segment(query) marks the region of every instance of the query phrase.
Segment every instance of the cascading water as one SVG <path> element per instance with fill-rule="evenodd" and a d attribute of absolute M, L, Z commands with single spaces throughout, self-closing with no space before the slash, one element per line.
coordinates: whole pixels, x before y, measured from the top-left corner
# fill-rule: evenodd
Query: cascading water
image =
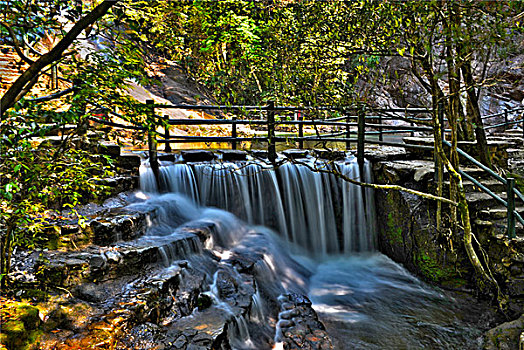
<path fill-rule="evenodd" d="M 241 163 L 174 164 L 160 167 L 160 181 L 168 191 L 186 195 L 199 205 L 216 207 L 232 213 L 251 224 L 263 225 L 273 228 L 283 237 L 317 255 L 325 256 L 329 253 L 346 253 L 356 251 L 368 251 L 373 249 L 375 236 L 373 210 L 373 197 L 369 189 L 363 190 L 359 187 L 337 178 L 333 173 L 315 172 L 310 167 L 320 167 L 329 171 L 327 163 L 312 161 L 311 164 L 299 164 L 287 163 L 276 169 L 256 163 Z M 357 162 L 355 158 L 335 164 L 336 170 L 342 174 L 358 180 L 359 174 Z M 156 192 L 157 188 L 152 172 L 141 172 L 141 189 L 146 192 Z M 370 166 L 366 165 L 365 174 L 367 182 L 371 179 Z M 367 202 L 362 196 L 366 193 Z"/>
<path fill-rule="evenodd" d="M 257 284 L 264 295 L 274 298 L 284 292 L 308 293 L 314 307 L 333 337 L 337 349 L 445 348 L 450 349 L 478 348 L 475 340 L 480 331 L 469 325 L 473 323 L 466 320 L 468 306 L 460 310 L 453 298 L 420 282 L 401 267 L 382 255 L 373 251 L 375 238 L 373 193 L 339 179 L 333 172 L 314 172 L 310 168 L 330 169 L 354 179 L 360 179 L 360 172 L 354 158 L 331 165 L 313 160 L 305 164 L 285 163 L 276 170 L 255 162 L 236 163 L 217 163 L 171 164 L 160 167 L 162 191 L 177 193 L 160 195 L 151 170 L 141 166 L 141 189 L 152 197 L 145 203 L 133 205 L 155 206 L 159 212 L 146 239 L 176 234 L 176 227 L 187 221 L 213 222 L 215 228 L 211 244 L 206 247 L 225 260 L 240 251 L 251 250 L 253 255 L 261 257 L 254 266 Z M 231 344 L 235 349 L 262 348 L 251 340 L 246 319 L 264 329 L 268 310 L 264 307 L 266 303 L 258 292 L 252 298 L 253 309 L 242 317 L 234 316 L 229 334 Z M 215 302 L 227 312 L 233 312 L 220 298 L 217 288 L 219 272 L 215 269 L 206 272 L 211 276 L 209 292 Z M 365 182 L 371 180 L 371 171 L 367 164 L 363 172 Z M 316 262 L 305 256 L 303 248 L 312 253 Z M 165 258 L 167 262 L 177 253 L 167 251 Z M 194 265 L 206 270 L 205 263 L 199 261 Z M 280 238 L 267 228 L 253 225 L 262 225 L 274 229 Z M 187 250 L 199 251 L 202 247 L 188 247 Z M 283 240 L 295 243 L 288 247 Z M 289 253 L 291 248 L 295 254 L 291 257 Z M 251 224 L 246 225 L 237 217 Z"/>

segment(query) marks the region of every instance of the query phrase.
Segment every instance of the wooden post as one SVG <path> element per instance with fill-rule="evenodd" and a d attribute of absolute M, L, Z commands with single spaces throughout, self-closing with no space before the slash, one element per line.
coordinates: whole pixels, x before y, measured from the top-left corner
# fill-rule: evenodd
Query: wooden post
<path fill-rule="evenodd" d="M 516 237 L 515 226 L 515 217 L 514 213 L 515 207 L 515 197 L 514 192 L 515 182 L 515 178 L 507 178 L 507 234 L 510 239 Z"/>
<path fill-rule="evenodd" d="M 304 136 L 303 129 L 303 125 L 301 122 L 298 126 L 299 145 L 299 149 L 303 149 L 304 147 L 304 142 L 303 138 Z M 304 118 L 301 112 L 299 110 L 298 121 L 303 121 L 304 119 Z"/>
<path fill-rule="evenodd" d="M 350 116 L 346 114 L 346 132 L 345 136 L 346 140 L 346 151 L 349 151 L 351 147 L 351 144 L 349 140 L 351 135 L 350 132 Z M 345 111 L 346 113 L 348 112 L 346 111 Z"/>
<path fill-rule="evenodd" d="M 169 121 L 169 115 L 164 115 L 165 120 L 164 123 L 165 123 L 164 126 L 165 129 L 164 138 L 166 140 L 165 147 L 165 152 L 171 153 L 170 152 L 172 151 L 171 146 L 169 142 L 170 135 L 169 126 L 170 128 Z"/>
<path fill-rule="evenodd" d="M 504 121 L 505 125 L 504 126 L 504 130 L 506 130 L 508 121 L 508 112 L 506 109 L 504 112 Z"/>
<path fill-rule="evenodd" d="M 357 159 L 359 167 L 361 174 L 363 173 L 364 163 L 365 136 L 365 107 L 366 106 L 362 105 L 358 113 L 358 130 L 357 153 Z"/>
<path fill-rule="evenodd" d="M 236 140 L 237 136 L 237 122 L 236 124 L 237 117 L 235 116 L 231 119 L 233 119 L 232 126 L 232 139 L 233 137 L 232 144 L 232 149 L 235 150 L 237 149 L 237 144 Z"/>
<path fill-rule="evenodd" d="M 157 184 L 160 185 L 159 178 L 159 166 L 157 154 L 156 126 L 155 119 L 155 109 L 153 100 L 146 100 L 146 105 L 150 107 L 148 111 L 147 125 L 148 127 L 148 136 L 149 158 L 150 166 L 154 174 Z"/>
<path fill-rule="evenodd" d="M 269 101 L 267 108 L 267 118 L 268 140 L 268 158 L 273 164 L 276 159 L 276 155 L 275 132 L 275 124 L 274 101 Z"/>

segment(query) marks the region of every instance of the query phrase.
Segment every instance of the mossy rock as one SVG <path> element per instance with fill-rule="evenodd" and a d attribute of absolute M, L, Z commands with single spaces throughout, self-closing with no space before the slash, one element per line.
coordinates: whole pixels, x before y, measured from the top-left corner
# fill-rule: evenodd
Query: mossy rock
<path fill-rule="evenodd" d="M 19 350 L 28 349 L 37 343 L 43 333 L 40 328 L 41 322 L 39 315 L 39 310 L 35 307 L 29 304 L 3 299 L 1 301 L 2 310 L 1 315 L 2 322 L 1 325 L 2 332 L 0 336 L 0 343 L 11 350 Z"/>
<path fill-rule="evenodd" d="M 398 225 L 393 216 L 392 212 L 388 213 L 387 225 L 387 229 L 386 234 L 391 245 L 397 244 L 402 245 L 403 243 L 402 231 L 402 227 Z"/>
<path fill-rule="evenodd" d="M 490 330 L 484 335 L 485 343 L 484 349 L 489 350 L 501 349 L 508 350 L 519 350 L 519 339 L 522 332 L 524 328 L 524 314 L 519 319 L 512 321 L 504 323 Z"/>
<path fill-rule="evenodd" d="M 415 263 L 418 267 L 423 276 L 428 280 L 445 285 L 451 286 L 463 285 L 466 283 L 463 280 L 458 278 L 457 273 L 454 268 L 441 264 L 437 259 L 433 257 L 429 254 L 421 250 L 415 257 Z"/>

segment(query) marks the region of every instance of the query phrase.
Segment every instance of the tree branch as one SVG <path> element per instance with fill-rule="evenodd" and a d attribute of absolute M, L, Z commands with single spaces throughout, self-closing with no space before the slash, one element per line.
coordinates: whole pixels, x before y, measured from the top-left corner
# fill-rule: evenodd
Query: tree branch
<path fill-rule="evenodd" d="M 43 55 L 36 61 L 18 78 L 4 95 L 0 101 L 0 116 L 2 116 L 6 110 L 13 106 L 21 96 L 19 96 L 22 92 L 27 91 L 23 88 L 36 76 L 38 76 L 43 68 L 61 58 L 63 53 L 76 39 L 81 32 L 87 27 L 95 22 L 104 15 L 106 14 L 109 9 L 120 0 L 105 0 L 90 12 L 80 19 L 60 41 L 56 46 L 47 53 Z"/>
<path fill-rule="evenodd" d="M 21 48 L 21 46 L 16 37 L 16 35 L 13 30 L 7 23 L 0 21 L 0 25 L 4 26 L 8 31 L 11 38 L 12 39 L 14 48 L 20 58 L 27 63 L 32 64 L 35 62 L 24 54 Z"/>

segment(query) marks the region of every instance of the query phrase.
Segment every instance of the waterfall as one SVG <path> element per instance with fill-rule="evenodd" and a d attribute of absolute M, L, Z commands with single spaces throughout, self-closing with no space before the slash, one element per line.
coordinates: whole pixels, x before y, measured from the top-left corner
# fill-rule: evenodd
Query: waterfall
<path fill-rule="evenodd" d="M 276 169 L 256 162 L 219 162 L 164 165 L 160 167 L 160 178 L 161 190 L 185 195 L 198 205 L 223 209 L 251 224 L 264 225 L 272 228 L 286 239 L 306 249 L 316 255 L 340 254 L 356 251 L 373 251 L 375 237 L 373 191 L 347 182 L 336 176 L 334 171 L 359 181 L 360 175 L 357 160 L 353 157 L 333 164 L 316 160 L 311 160 L 304 164 L 285 163 Z M 157 192 L 157 186 L 150 168 L 141 166 L 141 189 L 146 192 Z M 367 162 L 363 173 L 364 181 L 371 182 L 371 169 Z M 319 169 L 328 171 L 315 171 L 311 169 Z"/>

